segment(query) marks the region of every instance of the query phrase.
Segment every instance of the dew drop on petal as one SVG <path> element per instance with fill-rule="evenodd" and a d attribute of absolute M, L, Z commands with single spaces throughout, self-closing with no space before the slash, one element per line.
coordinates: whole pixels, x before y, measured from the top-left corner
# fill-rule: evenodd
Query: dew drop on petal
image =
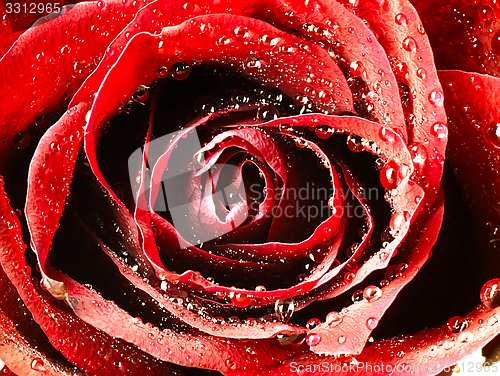
<path fill-rule="evenodd" d="M 349 69 L 350 69 L 350 73 L 354 76 L 361 76 L 364 72 L 364 67 L 361 61 L 355 61 L 351 63 Z"/>
<path fill-rule="evenodd" d="M 408 22 L 408 20 L 405 14 L 401 13 L 398 13 L 395 17 L 395 22 L 399 25 L 406 25 Z"/>
<path fill-rule="evenodd" d="M 42 372 L 46 371 L 46 368 L 43 360 L 39 358 L 35 358 L 32 362 L 31 365 L 31 369 L 33 369 L 35 371 Z"/>
<path fill-rule="evenodd" d="M 334 327 L 340 324 L 342 321 L 343 320 L 341 314 L 335 311 L 331 311 L 333 312 L 328 313 L 325 320 L 327 325 L 331 327 Z"/>
<path fill-rule="evenodd" d="M 487 307 L 491 309 L 496 308 L 500 306 L 500 278 L 496 278 L 489 281 L 484 284 L 481 290 L 480 295 L 482 303 Z"/>
<path fill-rule="evenodd" d="M 135 102 L 142 103 L 146 101 L 148 99 L 149 95 L 149 89 L 147 86 L 143 85 L 140 85 L 135 92 L 132 97 Z"/>
<path fill-rule="evenodd" d="M 274 120 L 278 118 L 279 118 L 280 114 L 278 110 L 274 106 L 270 105 L 259 108 L 257 111 L 257 118 L 261 120 L 268 121 Z"/>
<path fill-rule="evenodd" d="M 394 133 L 390 130 L 382 127 L 379 131 L 379 135 L 380 137 L 383 141 L 392 142 L 394 141 L 395 137 Z"/>
<path fill-rule="evenodd" d="M 262 65 L 259 59 L 255 57 L 247 57 L 244 62 L 244 68 L 247 73 L 254 73 L 258 72 L 261 68 Z"/>
<path fill-rule="evenodd" d="M 309 333 L 306 337 L 306 342 L 308 346 L 313 347 L 317 345 L 321 342 L 321 337 L 319 334 L 315 333 Z"/>
<path fill-rule="evenodd" d="M 231 292 L 230 295 L 230 299 L 233 304 L 237 307 L 242 308 L 248 307 L 251 303 L 252 300 L 246 295 L 241 293 L 237 293 Z"/>
<path fill-rule="evenodd" d="M 410 152 L 414 166 L 418 169 L 421 170 L 424 168 L 427 161 L 428 155 L 427 150 L 424 145 L 423 145 L 419 143 L 411 143 L 408 148 Z"/>
<path fill-rule="evenodd" d="M 408 37 L 403 40 L 403 44 L 402 45 L 404 50 L 411 52 L 415 51 L 417 48 L 417 43 L 413 37 Z"/>
<path fill-rule="evenodd" d="M 360 152 L 364 150 L 364 148 L 362 144 L 361 137 L 354 134 L 350 134 L 347 138 L 347 145 L 351 151 L 356 152 Z"/>
<path fill-rule="evenodd" d="M 393 161 L 392 161 L 388 163 L 382 168 L 380 175 L 380 180 L 382 185 L 385 189 L 390 190 L 397 188 L 398 184 L 397 179 L 397 167 Z"/>
<path fill-rule="evenodd" d="M 164 66 L 160 68 L 159 69 L 157 73 L 160 78 L 165 78 L 169 75 L 169 71 L 167 67 Z"/>
<path fill-rule="evenodd" d="M 319 319 L 315 318 L 310 318 L 306 324 L 306 328 L 310 330 L 314 329 L 317 326 L 322 322 Z"/>
<path fill-rule="evenodd" d="M 286 299 L 284 300 L 280 299 L 275 302 L 275 313 L 277 317 L 280 322 L 287 323 L 292 316 L 294 312 L 295 307 L 294 302 L 292 299 Z"/>
<path fill-rule="evenodd" d="M 363 300 L 364 296 L 363 294 L 363 290 L 357 290 L 353 293 L 352 297 L 352 301 L 355 303 L 360 301 Z"/>
<path fill-rule="evenodd" d="M 379 299 L 382 294 L 382 290 L 379 287 L 372 285 L 366 287 L 363 291 L 363 295 L 366 300 L 370 302 Z"/>
<path fill-rule="evenodd" d="M 345 343 L 346 341 L 346 337 L 344 336 L 339 336 L 338 339 L 338 343 L 341 344 Z"/>
<path fill-rule="evenodd" d="M 315 133 L 318 138 L 323 139 L 327 139 L 331 137 L 334 132 L 334 129 L 331 127 L 327 125 L 319 125 L 315 127 Z"/>
<path fill-rule="evenodd" d="M 445 124 L 441 122 L 437 122 L 432 125 L 431 132 L 434 136 L 438 138 L 442 138 L 446 136 L 448 131 L 447 128 L 446 124 Z"/>
<path fill-rule="evenodd" d="M 450 341 L 445 341 L 443 345 L 443 348 L 446 350 L 451 350 L 454 346 L 454 342 Z"/>
<path fill-rule="evenodd" d="M 30 135 L 27 131 L 23 130 L 19 132 L 13 137 L 12 142 L 13 146 L 18 149 L 23 149 L 27 147 L 29 145 L 30 141 Z"/>
<path fill-rule="evenodd" d="M 377 318 L 371 317 L 367 319 L 366 324 L 368 329 L 371 330 L 375 329 L 376 328 L 378 324 L 378 320 L 376 319 Z"/>
<path fill-rule="evenodd" d="M 430 103 L 434 105 L 439 106 L 443 104 L 444 98 L 443 94 L 440 91 L 436 90 L 432 90 L 429 94 L 428 98 Z"/>
<path fill-rule="evenodd" d="M 493 20 L 494 14 L 494 13 L 491 7 L 486 5 L 482 7 L 478 10 L 479 17 L 480 16 L 484 21 L 488 22 L 490 22 Z"/>
<path fill-rule="evenodd" d="M 189 77 L 190 73 L 190 66 L 184 61 L 173 64 L 170 69 L 170 73 L 173 78 L 177 80 L 184 80 Z"/>
<path fill-rule="evenodd" d="M 447 320 L 447 326 L 450 331 L 454 333 L 458 333 L 463 331 L 464 330 L 468 327 L 468 323 L 466 319 L 465 319 L 460 316 L 456 316 L 451 318 Z"/>
<path fill-rule="evenodd" d="M 419 68 L 416 73 L 419 78 L 424 79 L 426 78 L 427 74 L 426 70 L 423 68 Z"/>

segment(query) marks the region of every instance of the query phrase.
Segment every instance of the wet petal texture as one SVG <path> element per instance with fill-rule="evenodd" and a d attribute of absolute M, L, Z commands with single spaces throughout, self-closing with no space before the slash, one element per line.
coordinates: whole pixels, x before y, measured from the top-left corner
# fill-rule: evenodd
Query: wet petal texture
<path fill-rule="evenodd" d="M 456 69 L 498 76 L 500 46 L 499 41 L 500 31 L 499 12 L 498 3 L 489 1 L 471 1 L 455 0 L 453 1 L 418 1 L 412 2 L 419 13 L 423 22 L 422 32 L 427 33 L 435 52 L 437 69 Z"/>
<path fill-rule="evenodd" d="M 2 228 L 0 233 L 3 299 L 0 303 L 0 321 L 5 340 L 19 341 L 20 347 L 5 346 L 0 358 L 16 373 L 45 371 L 60 374 L 182 375 L 205 370 L 227 374 L 288 374 L 328 359 L 331 368 L 381 362 L 392 367 L 436 362 L 436 366 L 415 373 L 431 376 L 488 342 L 498 331 L 498 294 L 497 207 L 483 202 L 497 202 L 496 162 L 500 140 L 495 111 L 497 83 L 490 77 L 453 71 L 436 72 L 433 53 L 444 68 L 444 55 L 458 56 L 474 42 L 490 38 L 488 49 L 467 59 L 456 59 L 456 67 L 494 74 L 496 8 L 464 2 L 440 7 L 444 27 L 439 29 L 437 17 L 426 17 L 426 30 L 435 48 L 446 33 L 464 29 L 456 45 L 433 51 L 418 13 L 408 1 L 261 0 L 225 1 L 108 0 L 71 5 L 39 21 L 23 34 L 15 34 L 11 23 L 2 23 L 1 89 L 9 98 L 0 102 L 1 169 L 6 186 L 1 191 Z M 394 338 L 376 330 L 430 258 L 440 232 L 446 199 L 441 186 L 449 135 L 451 162 L 471 203 L 478 224 L 485 223 L 484 258 L 490 266 L 476 294 L 478 308 L 467 315 L 451 317 L 445 325 Z M 371 374 L 359 367 L 351 374 Z M 427 1 L 417 5 L 426 15 Z M 478 168 L 461 170 L 469 162 Z M 21 357 L 29 362 L 15 368 Z"/>

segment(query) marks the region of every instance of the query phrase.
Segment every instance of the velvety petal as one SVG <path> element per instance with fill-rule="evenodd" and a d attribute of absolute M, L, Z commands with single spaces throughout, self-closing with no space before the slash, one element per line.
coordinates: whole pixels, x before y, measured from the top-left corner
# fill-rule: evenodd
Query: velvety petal
<path fill-rule="evenodd" d="M 469 1 L 456 0 L 438 1 L 419 0 L 412 2 L 419 13 L 428 35 L 434 52 L 437 69 L 454 69 L 487 74 L 498 77 L 499 72 L 500 34 L 500 9 L 495 2 Z"/>
<path fill-rule="evenodd" d="M 0 60 L 1 90 L 6 93 L 10 93 L 10 100 L 0 102 L 0 139 L 2 139 L 2 148 L 9 146 L 14 135 L 34 122 L 39 115 L 50 113 L 65 105 L 89 73 L 95 69 L 104 51 L 119 30 L 131 20 L 135 11 L 143 5 L 142 1 L 124 3 L 118 0 L 103 2 L 86 2 L 73 7 L 70 11 L 51 21 L 30 29 L 21 35 L 6 54 Z M 104 27 L 107 31 L 102 35 L 96 31 Z M 106 11 L 107 17 L 101 17 L 102 11 Z M 45 49 L 48 44 L 52 49 Z"/>
<path fill-rule="evenodd" d="M 118 372 L 121 367 L 135 369 L 139 372 L 144 372 L 144 366 L 151 375 L 168 375 L 174 372 L 168 365 L 162 364 L 123 341 L 109 336 L 58 308 L 41 296 L 32 284 L 30 277 L 26 271 L 26 262 L 24 258 L 25 245 L 22 241 L 22 235 L 18 218 L 11 215 L 12 209 L 9 204 L 6 197 L 2 178 L 2 184 L 0 188 L 0 217 L 2 224 L 0 231 L 0 244 L 2 244 L 0 256 L 0 262 L 7 276 L 16 287 L 20 296 L 32 314 L 34 319 L 40 326 L 54 347 L 64 355 L 67 359 L 89 375 L 100 375 L 103 371 Z M 60 284 L 60 295 L 64 298 L 65 292 Z M 102 360 L 106 359 L 105 365 Z"/>
<path fill-rule="evenodd" d="M 422 173 L 428 183 L 427 191 L 431 192 L 425 199 L 428 204 L 432 203 L 439 188 L 444 166 L 444 158 L 447 138 L 446 117 L 443 105 L 443 94 L 434 63 L 432 50 L 423 28 L 418 14 L 407 0 L 398 0 L 389 2 L 363 1 L 356 2 L 354 9 L 357 15 L 368 22 L 372 28 L 380 31 L 380 42 L 394 66 L 397 79 L 407 84 L 411 92 L 412 110 L 411 115 L 407 119 L 408 123 L 409 143 L 416 143 L 427 149 L 428 158 Z"/>
<path fill-rule="evenodd" d="M 498 244 L 499 236 L 498 227 L 500 223 L 500 177 L 498 173 L 500 169 L 500 112 L 498 95 L 500 88 L 500 79 L 485 75 L 455 71 L 441 71 L 440 75 L 446 95 L 445 103 L 449 116 L 450 138 L 448 158 L 456 174 L 458 180 L 470 204 L 483 250 L 488 261 L 488 271 L 495 276 L 499 277 L 500 263 L 500 258 L 498 254 Z"/>

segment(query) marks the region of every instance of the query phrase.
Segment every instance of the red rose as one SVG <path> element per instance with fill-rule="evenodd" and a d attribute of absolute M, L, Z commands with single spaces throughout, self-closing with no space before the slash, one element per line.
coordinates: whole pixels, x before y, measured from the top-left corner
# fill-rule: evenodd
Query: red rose
<path fill-rule="evenodd" d="M 496 167 L 500 136 L 494 108 L 496 77 L 455 71 L 436 71 L 432 49 L 417 11 L 407 1 L 187 1 L 93 1 L 62 7 L 60 12 L 41 19 L 10 46 L 21 20 L 13 5 L 5 4 L 2 33 L 6 51 L 0 63 L 4 99 L 0 114 L 2 166 L 0 253 L 2 285 L 0 359 L 16 374 L 160 375 L 220 372 L 227 375 L 260 374 L 438 374 L 488 342 L 499 332 L 500 304 Z M 440 68 L 471 69 L 495 75 L 496 34 L 494 28 L 496 8 L 464 0 L 465 5 L 442 6 L 442 25 L 427 24 Z M 461 53 L 482 38 L 493 38 L 487 48 L 469 60 L 457 55 L 452 67 L 440 53 Z M 454 48 L 447 49 L 445 42 L 458 29 L 465 29 Z"/>

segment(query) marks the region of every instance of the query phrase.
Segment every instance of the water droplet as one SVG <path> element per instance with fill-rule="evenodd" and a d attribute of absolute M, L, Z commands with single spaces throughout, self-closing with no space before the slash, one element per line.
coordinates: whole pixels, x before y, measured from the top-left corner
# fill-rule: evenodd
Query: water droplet
<path fill-rule="evenodd" d="M 472 333 L 465 331 L 460 333 L 457 339 L 459 342 L 466 343 L 472 340 L 474 336 L 473 335 Z"/>
<path fill-rule="evenodd" d="M 240 293 L 231 292 L 229 296 L 231 301 L 236 307 L 243 308 L 248 307 L 251 303 L 252 301 L 247 295 Z"/>
<path fill-rule="evenodd" d="M 389 223 L 390 229 L 389 231 L 400 230 L 404 224 L 405 222 L 404 214 L 402 212 L 398 212 L 392 216 Z"/>
<path fill-rule="evenodd" d="M 426 78 L 427 73 L 425 69 L 423 68 L 419 68 L 416 73 L 419 78 L 424 79 Z"/>
<path fill-rule="evenodd" d="M 355 259 L 351 259 L 345 266 L 346 270 L 347 270 L 351 272 L 355 272 L 359 269 L 357 261 Z"/>
<path fill-rule="evenodd" d="M 418 24 L 417 26 L 417 30 L 419 34 L 423 35 L 425 34 L 425 30 L 422 24 Z"/>
<path fill-rule="evenodd" d="M 383 141 L 392 142 L 394 141 L 395 137 L 394 133 L 390 130 L 386 128 L 382 127 L 381 127 L 379 131 L 379 135 L 380 137 Z"/>
<path fill-rule="evenodd" d="M 36 371 L 42 372 L 46 371 L 46 368 L 43 360 L 39 358 L 35 358 L 32 362 L 31 364 L 31 368 Z"/>
<path fill-rule="evenodd" d="M 382 294 L 382 290 L 379 287 L 372 285 L 366 287 L 363 291 L 363 295 L 366 300 L 370 302 L 379 299 Z"/>
<path fill-rule="evenodd" d="M 479 0 L 462 0 L 463 3 L 467 5 L 475 5 L 479 3 Z"/>
<path fill-rule="evenodd" d="M 12 142 L 13 146 L 17 149 L 23 149 L 27 147 L 29 145 L 30 141 L 30 135 L 27 131 L 23 130 L 19 132 L 13 137 Z"/>
<path fill-rule="evenodd" d="M 413 37 L 408 37 L 404 39 L 402 45 L 404 50 L 411 52 L 416 51 L 417 47 L 417 43 Z"/>
<path fill-rule="evenodd" d="M 123 109 L 123 113 L 127 115 L 129 115 L 133 113 L 135 109 L 136 105 L 134 101 L 130 100 L 124 105 Z"/>
<path fill-rule="evenodd" d="M 275 313 L 277 317 L 280 322 L 287 323 L 293 314 L 295 308 L 294 301 L 291 299 L 280 300 L 282 299 L 275 301 Z"/>
<path fill-rule="evenodd" d="M 259 285 L 255 287 L 255 291 L 266 291 L 266 287 L 262 285 Z"/>
<path fill-rule="evenodd" d="M 60 150 L 60 146 L 55 142 L 53 142 L 50 144 L 50 148 L 54 151 L 58 151 Z"/>
<path fill-rule="evenodd" d="M 42 115 L 35 120 L 35 127 L 38 128 L 44 128 L 48 126 L 49 124 L 49 123 L 46 117 Z"/>
<path fill-rule="evenodd" d="M 395 16 L 395 22 L 399 25 L 406 25 L 408 22 L 407 16 L 402 13 L 400 13 Z"/>
<path fill-rule="evenodd" d="M 177 80 L 185 80 L 190 74 L 190 66 L 185 62 L 180 62 L 173 64 L 170 69 L 170 73 L 173 78 Z"/>
<path fill-rule="evenodd" d="M 344 336 L 339 336 L 338 339 L 338 343 L 341 344 L 345 343 L 346 341 L 346 337 Z"/>
<path fill-rule="evenodd" d="M 409 149 L 412 159 L 414 165 L 416 169 L 421 170 L 424 168 L 428 157 L 427 150 L 422 144 L 418 143 L 413 143 L 409 145 Z"/>
<path fill-rule="evenodd" d="M 363 300 L 364 296 L 363 294 L 363 290 L 356 290 L 351 297 L 353 302 L 355 303 Z"/>
<path fill-rule="evenodd" d="M 163 66 L 158 70 L 158 72 L 157 73 L 160 78 L 165 78 L 169 75 L 169 71 L 167 67 Z"/>
<path fill-rule="evenodd" d="M 232 30 L 235 37 L 239 39 L 242 38 L 248 38 L 250 35 L 246 27 L 238 26 Z"/>
<path fill-rule="evenodd" d="M 349 283 L 350 282 L 355 278 L 355 274 L 352 272 L 347 272 L 344 276 L 344 281 Z"/>
<path fill-rule="evenodd" d="M 349 65 L 350 73 L 354 76 L 361 77 L 365 70 L 364 71 L 364 67 L 361 61 L 354 61 Z"/>
<path fill-rule="evenodd" d="M 274 120 L 278 118 L 279 118 L 280 114 L 278 110 L 274 106 L 270 105 L 259 108 L 257 111 L 257 118 L 261 120 L 268 121 Z"/>
<path fill-rule="evenodd" d="M 357 77 L 352 77 L 347 80 L 347 82 L 352 93 L 353 99 L 354 101 L 358 101 L 363 100 L 366 96 L 368 89 L 367 87 L 361 78 Z"/>
<path fill-rule="evenodd" d="M 381 171 L 384 166 L 385 166 L 386 162 L 383 158 L 377 158 L 374 164 L 376 171 Z"/>
<path fill-rule="evenodd" d="M 73 67 L 74 73 L 73 72 L 73 77 L 77 79 L 80 79 L 84 77 L 88 74 L 88 64 L 85 62 L 87 61 L 81 60 L 83 61 L 78 61 L 74 63 Z"/>
<path fill-rule="evenodd" d="M 467 320 L 459 316 L 457 316 L 450 318 L 447 322 L 447 326 L 450 331 L 454 333 L 458 333 L 463 331 L 464 330 L 468 327 L 468 323 Z"/>
<path fill-rule="evenodd" d="M 443 345 L 443 347 L 445 350 L 449 350 L 453 348 L 454 346 L 454 342 L 450 341 L 445 341 Z"/>
<path fill-rule="evenodd" d="M 321 342 L 321 337 L 319 334 L 315 333 L 308 333 L 306 337 L 306 342 L 308 346 L 313 347 L 317 345 Z"/>
<path fill-rule="evenodd" d="M 489 139 L 492 145 L 498 148 L 500 148 L 500 123 L 490 125 L 488 132 Z"/>
<path fill-rule="evenodd" d="M 293 102 L 298 106 L 303 106 L 308 104 L 309 102 L 309 98 L 303 93 L 296 93 L 293 98 Z"/>
<path fill-rule="evenodd" d="M 315 128 L 315 133 L 318 138 L 323 139 L 327 139 L 331 137 L 334 132 L 334 129 L 331 127 L 327 125 L 317 125 Z"/>
<path fill-rule="evenodd" d="M 478 11 L 479 15 L 483 20 L 487 22 L 491 22 L 493 18 L 494 14 L 494 13 L 491 7 L 486 5 L 486 6 L 481 7 Z"/>
<path fill-rule="evenodd" d="M 317 326 L 321 324 L 321 321 L 319 319 L 315 318 L 310 318 L 306 324 L 306 328 L 310 330 L 314 329 Z"/>
<path fill-rule="evenodd" d="M 500 306 L 500 278 L 496 278 L 489 281 L 484 284 L 481 290 L 480 295 L 482 303 L 487 307 L 491 309 L 496 308 Z"/>
<path fill-rule="evenodd" d="M 432 125 L 431 131 L 434 136 L 438 138 L 442 138 L 446 136 L 448 131 L 447 128 L 446 124 L 445 124 L 441 122 L 437 122 Z"/>
<path fill-rule="evenodd" d="M 247 57 L 244 62 L 244 68 L 246 72 L 252 74 L 252 73 L 256 73 L 260 70 L 262 65 L 259 59 L 255 57 Z"/>
<path fill-rule="evenodd" d="M 194 106 L 195 110 L 196 111 L 200 113 L 200 115 L 207 115 L 211 113 L 215 113 L 218 109 L 219 105 L 217 101 L 213 97 L 209 96 L 202 96 L 196 101 Z"/>
<path fill-rule="evenodd" d="M 360 152 L 364 150 L 364 148 L 362 144 L 362 139 L 361 137 L 354 134 L 350 134 L 347 138 L 347 145 L 351 151 L 356 152 Z"/>
<path fill-rule="evenodd" d="M 390 190 L 397 188 L 398 184 L 397 177 L 397 166 L 395 162 L 393 161 L 388 162 L 390 163 L 385 164 L 385 165 L 382 169 L 380 175 L 380 179 L 381 183 L 385 189 Z"/>
<path fill-rule="evenodd" d="M 442 105 L 444 100 L 444 96 L 441 91 L 436 90 L 432 90 L 429 94 L 428 98 L 431 104 L 438 106 Z"/>
<path fill-rule="evenodd" d="M 378 320 L 376 319 L 377 318 L 371 317 L 367 319 L 366 324 L 368 329 L 371 330 L 375 329 L 376 328 L 378 324 Z"/>
<path fill-rule="evenodd" d="M 333 311 L 326 315 L 326 324 L 331 327 L 334 327 L 338 325 L 343 321 L 342 317 L 339 312 Z"/>
<path fill-rule="evenodd" d="M 301 149 L 307 147 L 308 144 L 306 140 L 298 138 L 296 139 L 295 140 L 295 145 L 299 148 Z"/>
<path fill-rule="evenodd" d="M 135 102 L 142 103 L 146 101 L 148 99 L 149 95 L 149 89 L 147 86 L 143 85 L 140 85 L 135 92 L 132 97 Z"/>

